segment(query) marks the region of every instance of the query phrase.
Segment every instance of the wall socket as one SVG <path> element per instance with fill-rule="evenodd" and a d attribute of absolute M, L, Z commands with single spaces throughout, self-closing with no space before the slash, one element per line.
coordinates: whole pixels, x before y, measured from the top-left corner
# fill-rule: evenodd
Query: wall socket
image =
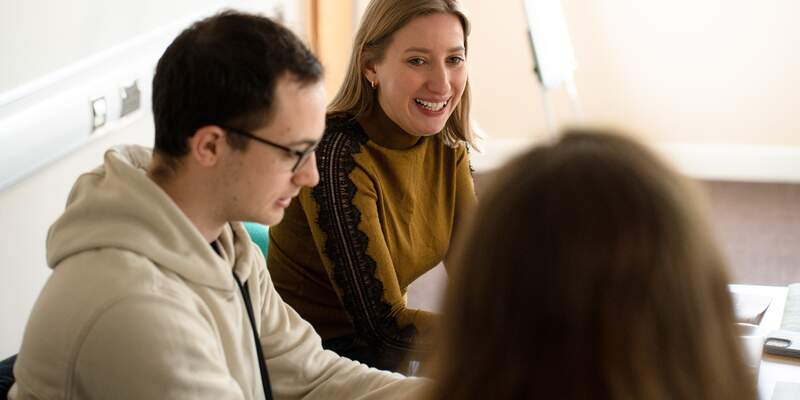
<path fill-rule="evenodd" d="M 105 97 L 101 96 L 90 100 L 90 104 L 92 115 L 92 133 L 106 124 L 108 111 L 108 106 Z"/>

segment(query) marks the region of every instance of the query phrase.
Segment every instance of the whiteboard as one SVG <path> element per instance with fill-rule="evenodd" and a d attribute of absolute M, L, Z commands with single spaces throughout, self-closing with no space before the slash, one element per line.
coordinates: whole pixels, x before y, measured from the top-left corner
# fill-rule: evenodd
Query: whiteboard
<path fill-rule="evenodd" d="M 576 64 L 573 50 L 560 0 L 523 0 L 530 36 L 536 72 L 544 88 L 550 89 L 571 81 L 576 68 Z"/>

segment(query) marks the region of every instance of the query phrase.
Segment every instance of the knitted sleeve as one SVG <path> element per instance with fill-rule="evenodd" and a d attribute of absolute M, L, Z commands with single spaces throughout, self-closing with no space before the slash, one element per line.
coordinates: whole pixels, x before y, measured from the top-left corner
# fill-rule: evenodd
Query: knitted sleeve
<path fill-rule="evenodd" d="M 386 358 L 412 351 L 427 351 L 427 344 L 420 342 L 437 318 L 427 311 L 408 309 L 406 304 L 383 233 L 376 203 L 377 193 L 369 175 L 355 163 L 353 156 L 360 151 L 367 138 L 349 134 L 333 134 L 321 144 L 317 152 L 321 182 L 311 190 L 301 194 L 300 199 L 305 209 L 318 211 L 307 214 L 315 244 L 322 257 L 324 267 L 346 311 L 354 325 L 356 334 L 379 352 L 381 357 Z"/>

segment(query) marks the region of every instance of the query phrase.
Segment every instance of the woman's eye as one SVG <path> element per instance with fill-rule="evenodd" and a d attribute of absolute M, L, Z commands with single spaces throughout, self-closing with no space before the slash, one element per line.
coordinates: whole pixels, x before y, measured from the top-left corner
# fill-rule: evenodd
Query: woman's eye
<path fill-rule="evenodd" d="M 448 62 L 452 64 L 460 64 L 464 62 L 465 62 L 465 58 L 462 56 L 451 56 L 453 57 L 449 57 Z"/>
<path fill-rule="evenodd" d="M 424 60 L 420 58 L 413 58 L 408 60 L 408 63 L 412 65 L 420 65 L 424 64 Z"/>

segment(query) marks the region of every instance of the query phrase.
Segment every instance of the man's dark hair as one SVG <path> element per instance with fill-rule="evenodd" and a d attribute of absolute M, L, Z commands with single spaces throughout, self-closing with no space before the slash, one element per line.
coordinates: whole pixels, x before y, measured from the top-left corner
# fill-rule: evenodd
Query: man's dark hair
<path fill-rule="evenodd" d="M 288 73 L 301 84 L 318 83 L 322 77 L 322 67 L 317 59 L 295 34 L 286 28 L 266 17 L 233 11 L 225 11 L 195 23 L 180 34 L 168 47 L 158 62 L 153 82 L 153 95 L 152 100 L 155 125 L 155 151 L 170 164 L 188 153 L 187 140 L 200 128 L 207 125 L 221 124 L 249 130 L 256 129 L 268 123 L 271 117 L 276 84 L 281 77 Z M 244 150 L 247 142 L 245 138 L 227 134 L 227 141 L 236 149 Z"/>

